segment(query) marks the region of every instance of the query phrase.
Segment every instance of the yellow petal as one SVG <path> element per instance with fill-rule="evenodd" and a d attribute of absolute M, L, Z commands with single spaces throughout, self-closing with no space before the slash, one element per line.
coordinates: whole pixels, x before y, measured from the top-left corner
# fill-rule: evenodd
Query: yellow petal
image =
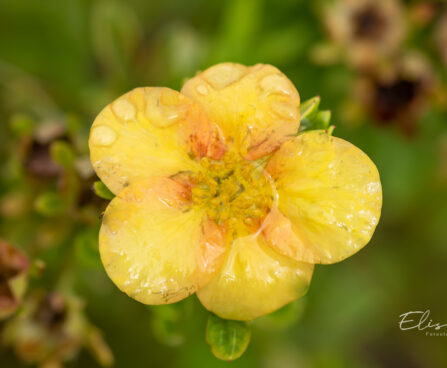
<path fill-rule="evenodd" d="M 203 212 L 194 210 L 189 207 L 190 189 L 170 179 L 154 177 L 131 184 L 112 200 L 105 212 L 99 238 L 101 259 L 109 276 L 118 288 L 133 298 L 145 304 L 164 304 L 176 302 L 188 296 L 207 283 L 218 270 L 224 258 L 225 249 L 222 235 L 219 229 L 214 223 L 207 220 Z"/>
<path fill-rule="evenodd" d="M 91 159 L 94 169 L 98 175 L 111 191 L 117 194 L 126 186 L 136 181 L 153 176 L 168 176 L 182 171 L 197 170 L 198 164 L 189 156 L 208 156 L 216 158 L 220 157 L 223 152 L 220 143 L 220 138 L 216 126 L 210 123 L 202 109 L 198 105 L 182 94 L 168 88 L 137 88 L 122 96 L 102 110 L 95 120 L 91 129 L 89 143 Z"/>
<path fill-rule="evenodd" d="M 270 65 L 259 64 L 251 67 L 233 63 L 222 63 L 212 67 L 186 82 L 181 91 L 183 93 L 199 103 L 213 122 L 217 123 L 223 132 L 228 146 L 234 145 L 246 159 L 256 159 L 273 151 L 283 142 L 298 132 L 300 118 L 299 113 L 300 97 L 292 82 L 276 68 Z"/>
<path fill-rule="evenodd" d="M 316 131 L 302 134 L 294 139 L 283 144 L 270 160 L 266 168 L 275 182 L 279 196 L 279 212 L 273 214 L 267 219 L 264 233 L 268 243 L 278 251 L 296 260 L 314 263 L 332 263 L 340 261 L 355 253 L 368 243 L 380 218 L 382 199 L 381 183 L 377 169 L 365 153 L 345 140 L 331 136 L 323 132 Z"/>
<path fill-rule="evenodd" d="M 281 255 L 274 251 L 266 245 L 262 235 L 243 237 L 236 239 L 231 246 L 223 266 L 215 278 L 206 286 L 198 291 L 197 295 L 204 306 L 209 310 L 223 318 L 238 320 L 251 320 L 265 314 L 269 313 L 302 296 L 306 293 L 310 282 L 314 265 L 298 262 Z"/>

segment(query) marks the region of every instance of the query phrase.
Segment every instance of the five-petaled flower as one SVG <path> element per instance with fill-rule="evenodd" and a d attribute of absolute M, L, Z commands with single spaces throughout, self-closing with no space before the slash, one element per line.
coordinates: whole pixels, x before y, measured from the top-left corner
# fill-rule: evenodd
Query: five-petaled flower
<path fill-rule="evenodd" d="M 293 84 L 275 67 L 268 65 L 245 66 L 231 62 L 213 66 L 186 82 L 180 93 L 167 88 L 137 88 L 114 101 L 101 112 L 93 124 L 89 140 L 92 164 L 98 175 L 116 196 L 105 211 L 99 237 L 101 259 L 108 274 L 119 288 L 133 298 L 145 304 L 173 303 L 195 293 L 206 308 L 224 319 L 249 320 L 273 311 L 306 293 L 316 263 L 328 264 L 340 261 L 352 255 L 368 243 L 379 220 L 382 198 L 379 175 L 373 162 L 355 146 L 324 131 L 298 133 L 300 121 L 300 97 Z"/>

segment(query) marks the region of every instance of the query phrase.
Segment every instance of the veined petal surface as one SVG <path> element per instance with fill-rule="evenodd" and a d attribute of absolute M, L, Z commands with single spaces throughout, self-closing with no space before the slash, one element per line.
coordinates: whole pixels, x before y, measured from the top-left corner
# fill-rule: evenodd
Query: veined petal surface
<path fill-rule="evenodd" d="M 219 134 L 216 126 L 211 123 L 202 109 L 190 99 L 176 91 L 166 88 L 148 88 L 137 88 L 120 97 L 102 110 L 95 120 L 91 129 L 89 142 L 91 161 L 96 172 L 101 179 L 114 194 L 118 194 L 124 187 L 136 181 L 154 176 L 168 176 L 183 171 L 193 171 L 198 169 L 198 163 L 190 158 L 195 157 L 209 156 L 218 159 L 223 153 Z"/>
<path fill-rule="evenodd" d="M 224 238 L 218 227 L 205 216 L 204 212 L 189 207 L 189 189 L 171 179 L 154 177 L 133 183 L 120 192 L 111 202 L 105 212 L 99 238 L 101 259 L 109 276 L 118 288 L 133 298 L 145 304 L 164 304 L 176 302 L 188 296 L 207 284 L 220 267 L 225 251 Z"/>
<path fill-rule="evenodd" d="M 342 139 L 334 137 L 322 131 L 315 131 L 301 134 L 292 140 L 285 142 L 269 161 L 266 169 L 274 180 L 279 196 L 279 211 L 272 213 L 267 220 L 264 232 L 268 243 L 279 252 L 299 261 L 328 264 L 340 261 L 354 254 L 369 242 L 380 218 L 382 202 L 382 193 L 379 175 L 376 167 L 366 154 L 350 143 Z"/>
<path fill-rule="evenodd" d="M 221 269 L 208 285 L 198 291 L 197 296 L 205 307 L 222 318 L 237 320 L 251 320 L 260 316 L 274 311 L 305 294 L 310 283 L 314 265 L 295 261 L 276 252 L 265 244 L 262 234 L 257 236 L 253 235 L 237 238 L 233 242 Z"/>
<path fill-rule="evenodd" d="M 233 146 L 243 156 L 248 159 L 256 159 L 270 153 L 279 147 L 279 145 L 296 134 L 299 128 L 300 116 L 299 110 L 300 100 L 299 94 L 293 84 L 286 76 L 273 66 L 260 64 L 250 67 L 234 63 L 224 63 L 213 66 L 187 81 L 180 91 L 194 100 L 202 107 L 213 122 L 219 125 L 226 139 L 226 143 L 229 147 Z"/>

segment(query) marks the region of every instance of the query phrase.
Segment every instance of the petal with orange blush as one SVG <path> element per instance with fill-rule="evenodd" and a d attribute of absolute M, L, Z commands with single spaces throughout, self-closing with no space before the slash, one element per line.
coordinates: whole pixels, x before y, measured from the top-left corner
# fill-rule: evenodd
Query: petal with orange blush
<path fill-rule="evenodd" d="M 328 264 L 340 261 L 356 253 L 370 241 L 380 217 L 382 202 L 382 193 L 379 175 L 376 167 L 366 154 L 350 143 L 321 131 L 304 133 L 285 143 L 281 147 L 271 158 L 266 168 L 274 181 L 279 197 L 278 211 L 267 218 L 264 234 L 269 245 L 281 253 L 299 261 Z"/>
<path fill-rule="evenodd" d="M 90 135 L 89 142 L 91 161 L 96 172 L 101 179 L 112 192 L 117 194 L 126 186 L 136 181 L 154 176 L 168 176 L 183 171 L 194 171 L 198 169 L 198 163 L 192 158 L 206 156 L 218 158 L 223 154 L 223 140 L 216 125 L 211 123 L 203 110 L 192 100 L 176 91 L 166 88 L 137 88 L 120 97 L 102 110 L 93 123 Z"/>
<path fill-rule="evenodd" d="M 219 125 L 225 137 L 227 145 L 232 146 L 247 159 L 257 159 L 272 152 L 280 146 L 280 144 L 297 134 L 300 121 L 300 97 L 292 82 L 276 68 L 270 65 L 259 64 L 249 67 L 234 63 L 222 63 L 208 69 L 187 81 L 180 91 L 194 100 L 204 109 L 211 120 Z"/>
<path fill-rule="evenodd" d="M 212 275 L 222 266 L 224 260 L 224 256 L 227 249 L 226 244 L 227 243 L 224 229 L 220 227 L 212 220 L 207 219 L 202 222 L 202 235 L 200 241 L 200 249 L 197 260 L 198 266 L 200 271 L 207 274 Z"/>
<path fill-rule="evenodd" d="M 225 256 L 224 264 L 213 279 L 204 287 L 197 292 L 198 298 L 205 307 L 222 318 L 237 320 L 251 320 L 263 315 L 274 311 L 289 303 L 305 294 L 311 281 L 314 265 L 295 261 L 276 252 L 267 245 L 262 235 L 252 235 L 238 238 L 234 240 Z"/>
<path fill-rule="evenodd" d="M 110 203 L 104 215 L 99 237 L 100 255 L 107 273 L 116 286 L 131 297 L 145 304 L 166 304 L 178 301 L 195 292 L 208 283 L 218 270 L 225 252 L 224 238 L 217 226 L 209 222 L 204 211 L 190 207 L 190 189 L 169 178 L 154 177 L 133 183 L 120 192 Z"/>

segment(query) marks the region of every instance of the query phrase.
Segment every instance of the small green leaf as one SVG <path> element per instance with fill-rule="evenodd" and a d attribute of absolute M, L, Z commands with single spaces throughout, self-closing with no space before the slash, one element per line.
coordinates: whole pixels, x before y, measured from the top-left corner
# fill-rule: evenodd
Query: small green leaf
<path fill-rule="evenodd" d="M 68 203 L 61 197 L 57 193 L 53 192 L 45 192 L 36 199 L 35 206 L 36 211 L 43 215 L 48 216 L 54 216 L 60 214 L 64 212 L 68 209 Z"/>
<path fill-rule="evenodd" d="M 101 198 L 108 200 L 112 200 L 115 196 L 106 186 L 102 181 L 96 181 L 93 185 L 93 189 L 96 195 L 100 197 Z"/>
<path fill-rule="evenodd" d="M 301 120 L 306 119 L 310 119 L 317 115 L 319 105 L 321 100 L 320 96 L 317 96 L 307 100 L 300 105 L 300 114 Z"/>
<path fill-rule="evenodd" d="M 75 159 L 75 154 L 73 150 L 70 145 L 66 142 L 62 141 L 55 141 L 50 148 L 50 152 L 53 160 L 66 169 L 69 169 L 73 167 Z"/>
<path fill-rule="evenodd" d="M 206 331 L 206 336 L 207 342 L 210 346 L 213 353 L 219 359 L 230 361 L 239 358 L 245 351 L 249 343 L 251 335 L 251 331 L 247 322 L 237 321 L 222 319 L 214 315 L 209 315 Z"/>

